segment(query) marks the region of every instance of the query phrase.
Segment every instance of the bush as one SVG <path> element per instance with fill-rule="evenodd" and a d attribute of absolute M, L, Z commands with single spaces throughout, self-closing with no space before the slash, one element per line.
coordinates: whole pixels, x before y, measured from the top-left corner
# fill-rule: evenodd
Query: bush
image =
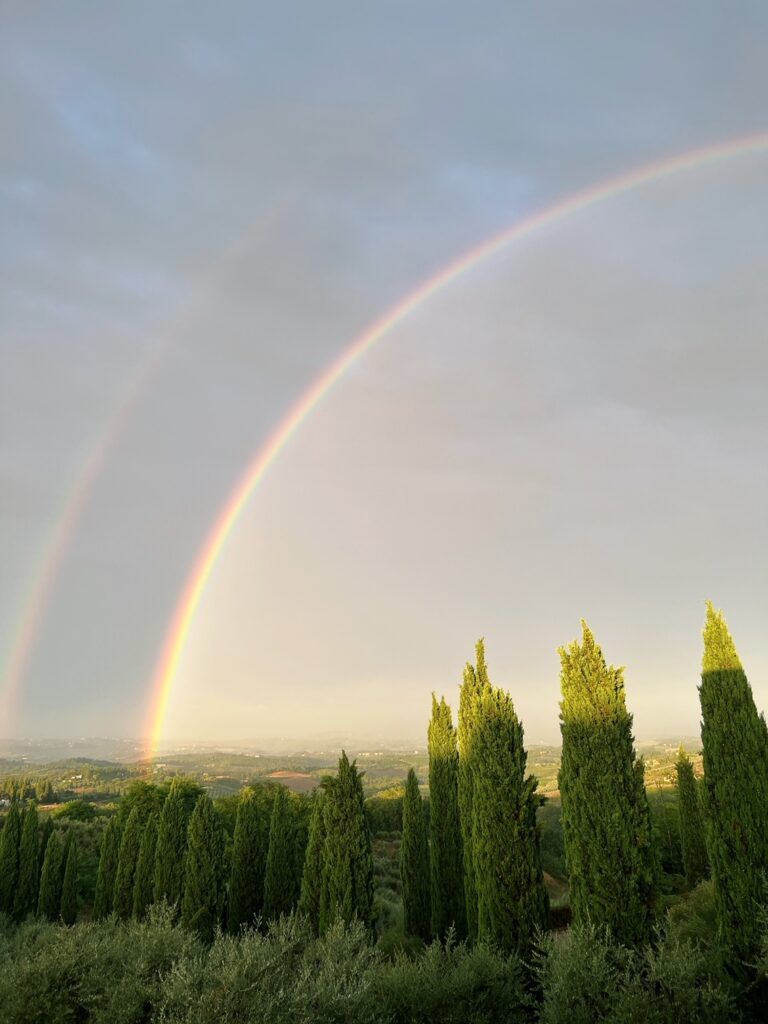
<path fill-rule="evenodd" d="M 91 803 L 82 799 L 74 799 L 65 803 L 52 812 L 52 816 L 57 819 L 69 819 L 84 822 L 92 821 L 96 816 L 96 811 L 95 806 Z"/>
<path fill-rule="evenodd" d="M 727 1024 L 738 1019 L 730 992 L 713 974 L 705 951 L 692 943 L 659 933 L 656 944 L 636 951 L 620 946 L 591 926 L 573 929 L 568 936 L 543 938 L 536 956 L 535 970 L 542 990 L 540 1024 L 595 1024 L 599 1022 L 650 1024 Z"/>
<path fill-rule="evenodd" d="M 444 1024 L 477 1024 L 503 1021 L 508 1024 L 529 1020 L 531 1001 L 526 991 L 524 969 L 518 957 L 500 955 L 483 946 L 471 949 L 465 944 L 456 944 L 450 935 L 444 947 L 438 942 L 433 943 L 419 956 L 397 955 L 391 967 L 377 970 L 373 984 L 375 1003 L 387 1009 L 387 1019 L 394 1024 L 427 1024 L 432 1021 Z"/>

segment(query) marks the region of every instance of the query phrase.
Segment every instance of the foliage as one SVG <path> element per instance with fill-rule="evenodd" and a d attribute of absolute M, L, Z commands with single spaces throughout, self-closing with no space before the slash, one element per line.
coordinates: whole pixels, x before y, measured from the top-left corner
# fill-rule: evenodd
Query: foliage
<path fill-rule="evenodd" d="M 21 817 L 18 802 L 14 801 L 5 819 L 0 839 L 0 913 L 4 913 L 10 916 L 13 912 L 15 895 L 19 870 L 19 853 L 22 829 Z"/>
<path fill-rule="evenodd" d="M 199 786 L 189 780 L 179 777 L 173 779 L 160 815 L 156 845 L 156 853 L 154 889 L 154 901 L 158 903 L 164 900 L 171 906 L 180 906 L 182 897 L 184 877 L 184 859 L 187 843 L 187 829 L 192 810 L 202 791 Z"/>
<path fill-rule="evenodd" d="M 137 816 L 140 827 L 145 826 L 150 817 L 155 814 L 160 814 L 168 789 L 142 779 L 135 779 L 129 786 L 120 799 L 117 815 L 121 828 L 125 827 L 129 817 L 133 811 L 137 809 Z"/>
<path fill-rule="evenodd" d="M 617 939 L 632 945 L 650 935 L 655 883 L 655 867 L 648 805 L 643 783 L 643 763 L 635 757 L 632 732 L 632 718 L 626 708 L 622 670 L 608 666 L 586 623 L 582 623 L 584 639 L 560 650 L 562 698 L 561 706 L 562 758 L 559 777 L 566 856 L 574 921 L 585 925 L 589 920 L 600 929 L 607 927 Z"/>
<path fill-rule="evenodd" d="M 373 834 L 381 832 L 402 831 L 404 787 L 399 785 L 379 792 L 365 800 L 365 808 L 370 830 Z"/>
<path fill-rule="evenodd" d="M 33 802 L 26 810 L 19 848 L 19 868 L 13 908 L 14 918 L 18 921 L 22 920 L 29 914 L 35 914 L 39 892 L 39 843 L 38 814 L 36 806 Z"/>
<path fill-rule="evenodd" d="M 298 897 L 294 854 L 295 828 L 289 804 L 289 796 L 286 789 L 280 786 L 275 794 L 269 832 L 269 842 L 264 880 L 264 914 L 267 919 L 275 918 L 292 910 Z"/>
<path fill-rule="evenodd" d="M 734 963 L 754 960 L 760 941 L 757 901 L 763 887 L 763 874 L 768 864 L 768 733 L 764 719 L 757 712 L 751 689 L 722 614 L 708 604 L 704 633 L 704 650 L 700 691 L 704 774 L 702 795 L 706 824 L 706 844 L 714 885 L 720 939 Z"/>
<path fill-rule="evenodd" d="M 321 894 L 322 889 L 324 857 L 326 837 L 325 827 L 324 788 L 320 787 L 315 793 L 313 799 L 313 807 L 310 822 L 308 842 L 302 875 L 299 908 L 300 912 L 307 917 L 316 935 L 319 931 Z"/>
<path fill-rule="evenodd" d="M 704 828 L 697 785 L 691 761 L 681 746 L 676 765 L 680 830 L 683 866 L 687 884 L 689 889 L 694 887 L 708 875 L 708 860 L 706 850 Z"/>
<path fill-rule="evenodd" d="M 93 820 L 96 816 L 96 810 L 94 804 L 83 799 L 77 799 L 68 801 L 60 806 L 52 812 L 52 816 L 57 819 L 69 819 L 86 822 Z"/>
<path fill-rule="evenodd" d="M 443 939 L 452 926 L 461 938 L 466 934 L 466 916 L 463 886 L 463 863 L 461 825 L 459 817 L 459 760 L 456 731 L 453 726 L 451 709 L 443 697 L 439 703 L 434 693 L 432 699 L 432 715 L 428 730 L 430 801 L 431 805 L 430 836 L 431 908 L 431 927 L 433 936 Z"/>
<path fill-rule="evenodd" d="M 61 893 L 63 878 L 62 845 L 58 835 L 55 831 L 51 835 L 47 844 L 41 875 L 38 903 L 38 914 L 41 918 L 56 922 L 59 916 L 61 903 Z"/>
<path fill-rule="evenodd" d="M 266 820 L 266 805 L 262 794 L 250 786 L 242 791 L 239 798 L 234 833 L 228 908 L 228 928 L 234 935 L 245 925 L 251 925 L 262 910 L 264 897 L 264 882 L 268 843 L 268 834 Z"/>
<path fill-rule="evenodd" d="M 155 852 L 157 836 L 158 815 L 155 811 L 146 821 L 141 838 L 134 879 L 132 914 L 138 920 L 143 920 L 153 900 L 155 861 Z"/>
<path fill-rule="evenodd" d="M 539 1018 L 540 1024 L 595 1024 L 602 1021 L 650 1024 L 728 1024 L 738 1018 L 728 986 L 712 974 L 706 955 L 696 946 L 661 933 L 654 944 L 645 945 L 636 950 L 616 943 L 607 931 L 588 925 L 575 927 L 566 939 L 543 939 L 534 964 L 543 998 Z"/>
<path fill-rule="evenodd" d="M 196 931 L 203 941 L 211 942 L 221 921 L 225 892 L 225 866 L 224 859 L 225 839 L 224 830 L 210 797 L 204 793 L 198 800 L 189 822 L 188 845 L 185 861 L 184 889 L 181 910 L 181 924 L 188 929 Z"/>
<path fill-rule="evenodd" d="M 139 805 L 134 805 L 127 819 L 121 838 L 113 894 L 112 908 L 119 918 L 126 920 L 133 914 L 135 876 L 142 835 L 142 828 Z"/>
<path fill-rule="evenodd" d="M 117 820 L 113 818 L 109 822 L 103 836 L 94 899 L 93 916 L 95 920 L 101 920 L 112 912 L 116 877 L 118 868 L 120 841 L 120 829 Z"/>
<path fill-rule="evenodd" d="M 529 954 L 537 930 L 546 927 L 549 907 L 539 856 L 536 813 L 541 801 L 536 792 L 536 779 L 526 775 L 527 756 L 523 744 L 523 729 L 509 695 L 500 689 L 486 687 L 476 700 L 473 748 L 473 849 L 478 905 L 478 940 L 521 955 Z"/>
<path fill-rule="evenodd" d="M 403 810 L 403 826 L 400 853 L 400 864 L 405 934 L 428 940 L 431 935 L 429 851 L 421 795 L 415 771 L 410 769 L 407 779 Z"/>
<path fill-rule="evenodd" d="M 73 926 L 77 918 L 78 908 L 78 856 L 77 845 L 71 832 L 67 838 L 67 842 L 65 846 L 64 865 L 60 911 L 60 916 L 64 925 Z"/>
<path fill-rule="evenodd" d="M 336 776 L 328 777 L 324 806 L 325 842 L 319 925 L 321 934 L 326 932 L 338 918 L 349 924 L 355 917 L 369 928 L 373 922 L 373 863 L 370 834 L 364 808 L 362 779 L 355 762 L 350 763 L 345 752 L 342 752 Z"/>
<path fill-rule="evenodd" d="M 476 667 L 467 662 L 460 692 L 457 739 L 459 756 L 458 777 L 458 797 L 460 828 L 462 839 L 462 852 L 464 887 L 464 909 L 467 935 L 471 941 L 476 941 L 478 930 L 478 907 L 474 858 L 473 825 L 474 821 L 473 804 L 474 782 L 473 740 L 475 720 L 475 706 L 480 695 L 490 686 L 485 659 L 484 641 L 481 637 L 476 644 Z"/>

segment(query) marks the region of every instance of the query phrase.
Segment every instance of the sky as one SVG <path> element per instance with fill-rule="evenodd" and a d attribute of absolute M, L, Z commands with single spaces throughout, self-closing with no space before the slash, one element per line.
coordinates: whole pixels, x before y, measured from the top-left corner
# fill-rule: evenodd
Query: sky
<path fill-rule="evenodd" d="M 0 49 L 0 523 L 4 567 L 0 577 L 0 697 L 9 695 L 9 663 L 20 664 L 14 698 L 5 700 L 0 737 L 143 736 L 157 662 L 185 580 L 234 483 L 287 411 L 356 337 L 417 285 L 488 237 L 579 189 L 669 155 L 766 130 L 768 11 L 763 4 L 571 2 L 461 4 L 245 3 L 5 4 Z M 285 447 L 240 517 L 211 575 L 183 652 L 164 725 L 164 741 L 350 738 L 423 743 L 433 689 L 456 705 L 462 666 L 484 634 L 492 681 L 510 690 L 531 743 L 558 740 L 558 646 L 571 641 L 585 616 L 610 662 L 626 666 L 627 695 L 639 739 L 696 733 L 704 600 L 724 608 L 761 708 L 768 704 L 768 481 L 766 470 L 768 155 L 751 153 L 686 172 L 602 202 L 502 250 L 424 302 L 348 371 Z M 55 561 L 49 549 L 78 481 L 87 480 Z"/>

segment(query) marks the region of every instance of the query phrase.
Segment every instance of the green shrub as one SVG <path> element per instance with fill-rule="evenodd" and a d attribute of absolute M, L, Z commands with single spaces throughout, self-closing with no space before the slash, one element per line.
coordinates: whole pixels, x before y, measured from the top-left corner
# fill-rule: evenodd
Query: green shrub
<path fill-rule="evenodd" d="M 94 820 L 97 813 L 94 804 L 79 798 L 65 803 L 52 812 L 52 816 L 56 819 L 69 819 L 77 821 L 86 822 Z"/>

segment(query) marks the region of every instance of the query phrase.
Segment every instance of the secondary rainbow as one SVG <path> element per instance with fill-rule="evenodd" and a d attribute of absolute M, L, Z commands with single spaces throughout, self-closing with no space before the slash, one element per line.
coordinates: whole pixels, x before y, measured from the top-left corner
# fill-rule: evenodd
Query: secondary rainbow
<path fill-rule="evenodd" d="M 147 732 L 149 756 L 157 751 L 163 732 L 171 693 L 194 617 L 215 565 L 247 502 L 277 457 L 318 405 L 351 366 L 420 305 L 463 274 L 509 245 L 594 205 L 634 189 L 680 173 L 724 160 L 768 150 L 768 132 L 761 132 L 691 150 L 652 162 L 584 189 L 522 219 L 478 245 L 446 266 L 412 291 L 352 342 L 295 403 L 258 451 L 224 504 L 199 553 L 181 594 L 169 627 L 153 679 Z"/>
<path fill-rule="evenodd" d="M 111 461 L 115 449 L 141 404 L 176 349 L 178 338 L 206 298 L 213 294 L 221 281 L 264 234 L 277 225 L 292 202 L 292 194 L 288 194 L 255 221 L 229 245 L 168 321 L 156 327 L 154 333 L 162 338 L 158 347 L 147 356 L 118 398 L 84 456 L 48 529 L 19 604 L 17 617 L 0 664 L 0 735 L 10 735 L 16 703 L 61 570 L 65 562 L 95 484 Z"/>

